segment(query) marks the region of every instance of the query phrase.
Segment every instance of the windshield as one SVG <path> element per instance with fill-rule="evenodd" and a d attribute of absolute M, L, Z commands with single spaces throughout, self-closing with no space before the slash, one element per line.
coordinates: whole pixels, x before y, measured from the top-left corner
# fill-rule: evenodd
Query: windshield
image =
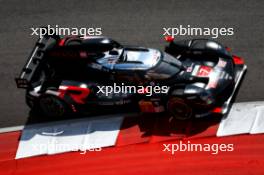
<path fill-rule="evenodd" d="M 169 78 L 174 75 L 180 72 L 181 67 L 182 65 L 180 61 L 168 54 L 164 53 L 163 52 L 163 57 L 159 63 L 154 67 L 148 71 L 146 75 L 150 78 L 159 79 L 164 79 Z"/>
<path fill-rule="evenodd" d="M 124 62 L 135 62 L 143 64 L 143 65 L 146 69 L 150 68 L 154 66 L 159 62 L 161 54 L 159 50 L 148 48 L 149 49 L 141 48 L 126 48 L 123 52 L 121 56 L 121 60 Z"/>

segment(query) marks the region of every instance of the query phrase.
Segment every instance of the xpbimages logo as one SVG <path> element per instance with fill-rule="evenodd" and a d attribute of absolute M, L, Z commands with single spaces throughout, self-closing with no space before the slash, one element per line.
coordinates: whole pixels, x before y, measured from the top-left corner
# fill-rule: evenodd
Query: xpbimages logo
<path fill-rule="evenodd" d="M 163 36 L 173 36 L 171 37 L 180 36 L 210 36 L 215 39 L 216 38 L 217 38 L 220 36 L 230 36 L 234 35 L 234 28 L 229 27 L 231 28 L 222 27 L 220 28 L 216 27 L 212 28 L 206 27 L 193 27 L 189 25 L 186 26 L 180 25 L 176 27 L 164 27 L 163 30 Z"/>
<path fill-rule="evenodd" d="M 115 83 L 111 86 L 97 86 L 98 89 L 97 94 L 102 94 L 108 96 L 112 94 L 143 94 L 147 96 L 151 96 L 154 94 L 164 94 L 168 93 L 169 89 L 169 87 L 167 86 L 134 86 L 126 85 L 123 83 L 119 85 Z"/>
<path fill-rule="evenodd" d="M 32 36 L 35 35 L 40 37 L 41 38 L 45 35 L 63 35 L 61 36 L 69 35 L 73 35 L 80 36 L 78 35 L 85 36 L 98 36 L 102 35 L 102 28 L 98 28 L 88 27 L 90 28 L 83 27 L 79 28 L 75 27 L 61 27 L 58 25 L 53 26 L 49 25 L 46 27 L 39 27 L 33 28 L 35 27 L 30 28 L 31 30 L 31 34 Z"/>
<path fill-rule="evenodd" d="M 163 144 L 163 152 L 168 152 L 173 155 L 177 152 L 208 152 L 215 155 L 219 153 L 220 152 L 230 152 L 234 151 L 234 144 L 202 144 L 192 143 L 189 141 L 186 142 L 188 143 L 183 143 L 181 140 L 179 143 L 175 144 Z"/>

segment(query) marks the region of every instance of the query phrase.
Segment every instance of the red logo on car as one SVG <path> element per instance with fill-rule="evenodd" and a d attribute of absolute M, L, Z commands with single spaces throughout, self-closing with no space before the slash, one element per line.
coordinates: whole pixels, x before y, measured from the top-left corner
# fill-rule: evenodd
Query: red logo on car
<path fill-rule="evenodd" d="M 210 73 L 212 70 L 212 68 L 207 66 L 200 66 L 199 70 L 198 71 L 197 76 L 202 77 L 207 77 Z"/>

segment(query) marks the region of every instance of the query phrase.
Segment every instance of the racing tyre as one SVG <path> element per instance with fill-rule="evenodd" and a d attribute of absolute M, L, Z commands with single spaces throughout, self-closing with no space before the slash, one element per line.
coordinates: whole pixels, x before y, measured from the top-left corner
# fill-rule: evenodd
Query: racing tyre
<path fill-rule="evenodd" d="M 40 97 L 39 102 L 39 108 L 41 113 L 48 117 L 60 117 L 64 116 L 67 112 L 68 111 L 68 107 L 65 102 L 62 101 L 62 100 L 55 96 L 50 95 L 46 95 L 42 97 Z"/>
<path fill-rule="evenodd" d="M 170 116 L 178 120 L 186 120 L 191 118 L 192 116 L 192 109 L 184 100 L 177 97 L 170 97 L 167 103 L 167 110 Z"/>
<path fill-rule="evenodd" d="M 34 102 L 32 98 L 31 98 L 27 95 L 26 94 L 25 99 L 26 103 L 29 108 L 33 109 L 34 107 Z"/>

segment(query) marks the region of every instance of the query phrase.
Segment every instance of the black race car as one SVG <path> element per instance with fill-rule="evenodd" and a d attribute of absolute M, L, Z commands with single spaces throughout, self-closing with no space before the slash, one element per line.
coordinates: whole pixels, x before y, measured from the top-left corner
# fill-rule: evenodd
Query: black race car
<path fill-rule="evenodd" d="M 208 116 L 213 113 L 226 114 L 230 106 L 231 100 L 246 69 L 243 59 L 237 56 L 230 54 L 229 49 L 214 41 L 205 39 L 196 39 L 179 41 L 175 41 L 169 36 L 165 38 L 169 43 L 164 52 L 156 49 L 132 46 L 124 46 L 109 38 L 103 37 L 90 37 L 72 36 L 68 37 L 50 36 L 45 36 L 38 40 L 20 75 L 16 80 L 17 88 L 26 88 L 26 101 L 29 107 L 37 109 L 41 111 L 48 116 L 61 116 L 71 113 L 81 113 L 102 106 L 112 106 L 132 104 L 137 104 L 142 112 L 160 112 L 167 111 L 170 115 L 180 119 L 188 119 L 193 116 L 198 117 Z M 120 91 L 123 86 L 128 87 L 143 87 L 143 90 L 134 92 Z M 169 87 L 162 93 L 149 93 L 155 86 L 162 87 Z M 120 87 L 118 93 L 110 91 L 112 85 Z"/>

